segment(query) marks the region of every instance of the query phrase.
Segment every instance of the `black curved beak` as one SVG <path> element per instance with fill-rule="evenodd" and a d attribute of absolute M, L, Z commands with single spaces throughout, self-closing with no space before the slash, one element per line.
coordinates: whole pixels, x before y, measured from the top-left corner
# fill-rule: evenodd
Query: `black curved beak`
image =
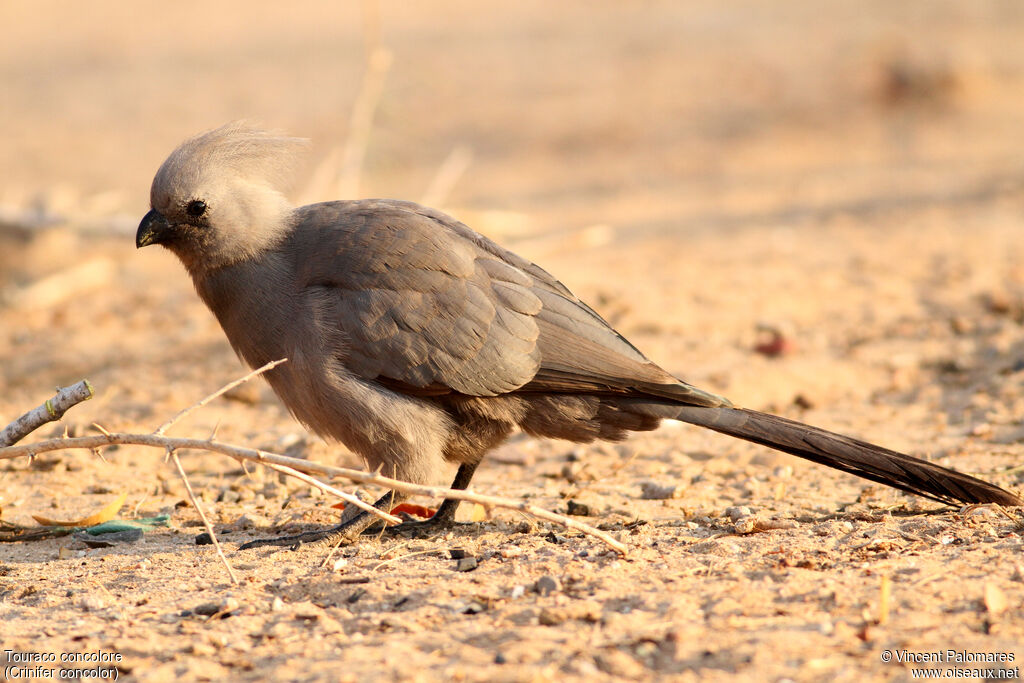
<path fill-rule="evenodd" d="M 152 244 L 158 244 L 164 241 L 167 237 L 170 230 L 170 226 L 167 220 L 162 214 L 155 210 L 150 210 L 144 217 L 139 226 L 136 237 L 136 245 L 138 249 Z"/>

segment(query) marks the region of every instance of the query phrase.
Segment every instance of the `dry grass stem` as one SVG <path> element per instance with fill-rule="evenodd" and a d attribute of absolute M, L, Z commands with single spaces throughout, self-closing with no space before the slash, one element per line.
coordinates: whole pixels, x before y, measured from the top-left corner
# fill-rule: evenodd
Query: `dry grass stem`
<path fill-rule="evenodd" d="M 369 51 L 361 86 L 356 98 L 350 120 L 350 128 L 344 147 L 331 153 L 314 170 L 303 196 L 303 201 L 320 201 L 359 196 L 359 189 L 364 162 L 373 125 L 373 119 L 394 57 L 387 48 L 378 47 Z"/>
<path fill-rule="evenodd" d="M 429 187 L 422 197 L 420 203 L 426 206 L 440 207 L 444 205 L 455 185 L 468 168 L 473 158 L 472 150 L 467 145 L 457 145 L 451 151 L 439 167 Z"/>
<path fill-rule="evenodd" d="M 287 357 L 267 363 L 244 376 L 229 383 L 190 406 L 184 409 L 167 421 L 159 426 L 153 433 L 157 435 L 162 435 L 172 426 L 192 412 L 234 388 L 267 371 L 287 361 Z M 216 427 L 211 439 L 216 433 Z"/>
<path fill-rule="evenodd" d="M 199 503 L 190 484 L 189 480 L 182 466 L 177 454 L 173 448 L 168 448 L 168 455 L 174 463 L 183 482 L 190 500 L 200 516 L 220 559 L 224 565 L 233 584 L 238 584 L 238 580 L 218 541 L 211 523 Z"/>

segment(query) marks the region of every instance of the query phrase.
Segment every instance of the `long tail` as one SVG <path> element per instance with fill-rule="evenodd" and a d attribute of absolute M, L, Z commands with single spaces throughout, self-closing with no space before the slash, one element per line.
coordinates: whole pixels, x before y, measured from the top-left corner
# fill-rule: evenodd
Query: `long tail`
<path fill-rule="evenodd" d="M 984 481 L 929 462 L 862 441 L 774 415 L 738 408 L 654 404 L 637 401 L 636 410 L 676 419 L 766 446 L 908 492 L 946 503 L 997 503 L 1010 506 L 1024 506 L 1024 501 L 1016 495 Z"/>

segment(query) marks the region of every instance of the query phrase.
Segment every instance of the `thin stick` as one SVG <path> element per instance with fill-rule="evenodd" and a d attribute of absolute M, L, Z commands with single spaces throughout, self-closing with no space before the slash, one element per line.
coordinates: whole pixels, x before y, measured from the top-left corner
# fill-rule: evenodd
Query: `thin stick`
<path fill-rule="evenodd" d="M 171 418 L 156 429 L 152 434 L 159 435 L 164 434 L 169 428 L 195 410 L 207 404 L 223 394 L 257 376 L 264 373 L 281 364 L 287 362 L 288 358 L 282 358 L 268 363 L 244 376 L 229 383 L 192 405 L 184 409 Z"/>
<path fill-rule="evenodd" d="M 382 95 L 387 74 L 393 61 L 393 56 L 390 50 L 379 46 L 372 49 L 369 53 L 361 87 L 354 104 L 350 122 L 350 128 L 342 156 L 340 174 L 335 187 L 335 197 L 353 197 L 357 196 L 369 138 L 372 130 L 375 111 Z"/>
<path fill-rule="evenodd" d="M 0 448 L 0 460 L 9 459 L 62 449 L 89 449 L 112 444 L 129 444 L 167 449 L 195 449 L 221 453 L 234 458 L 262 463 L 273 463 L 309 473 L 342 477 L 361 484 L 376 485 L 410 495 L 419 495 L 437 498 L 448 498 L 468 501 L 487 506 L 518 510 L 531 516 L 554 522 L 564 527 L 571 528 L 598 539 L 621 554 L 626 554 L 626 546 L 605 532 L 565 516 L 529 504 L 523 501 L 479 494 L 468 491 L 413 484 L 354 469 L 333 467 L 269 452 L 237 446 L 207 439 L 176 438 L 153 434 L 112 433 L 108 435 L 94 435 L 64 439 L 58 438 L 27 444 Z"/>
<path fill-rule="evenodd" d="M 55 396 L 34 409 L 29 411 L 5 427 L 0 433 L 0 447 L 13 445 L 26 436 L 46 423 L 59 420 L 69 408 L 83 401 L 90 399 L 94 394 L 93 386 L 86 380 L 82 380 L 77 384 L 58 390 Z"/>
<path fill-rule="evenodd" d="M 263 462 L 264 466 L 301 480 L 325 492 L 340 498 L 353 505 L 392 524 L 402 524 L 402 519 L 376 508 L 372 505 L 363 501 L 356 496 L 331 486 L 293 468 L 269 462 Z"/>
<path fill-rule="evenodd" d="M 219 557 L 226 568 L 232 583 L 237 585 L 239 582 L 218 541 L 211 523 L 205 514 L 196 497 L 175 450 L 169 447 L 168 454 L 173 461 L 184 484 L 188 495 L 192 504 L 199 514 L 216 550 Z"/>

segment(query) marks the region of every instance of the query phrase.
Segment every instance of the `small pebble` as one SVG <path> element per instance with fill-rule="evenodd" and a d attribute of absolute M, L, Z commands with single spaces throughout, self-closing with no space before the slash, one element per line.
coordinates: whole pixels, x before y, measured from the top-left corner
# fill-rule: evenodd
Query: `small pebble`
<path fill-rule="evenodd" d="M 950 326 L 954 333 L 961 335 L 970 333 L 974 327 L 969 318 L 961 315 L 957 315 L 950 319 Z"/>
<path fill-rule="evenodd" d="M 975 425 L 971 428 L 970 433 L 971 436 L 984 436 L 989 435 L 992 431 L 992 426 L 988 423 L 983 422 Z"/>
<path fill-rule="evenodd" d="M 1013 308 L 1010 296 L 1005 291 L 994 290 L 983 295 L 983 300 L 990 313 L 999 314 L 1009 314 Z"/>
<path fill-rule="evenodd" d="M 580 469 L 580 465 L 574 463 L 564 464 L 560 471 L 561 476 L 571 482 L 575 480 L 576 473 Z"/>
<path fill-rule="evenodd" d="M 183 616 L 190 616 L 192 613 L 204 616 L 211 616 L 220 610 L 220 604 L 213 602 L 200 604 L 191 610 L 183 610 L 180 614 Z"/>
<path fill-rule="evenodd" d="M 592 514 L 591 508 L 588 505 L 580 503 L 574 500 L 569 500 L 567 503 L 567 514 L 571 516 L 591 516 Z"/>
<path fill-rule="evenodd" d="M 560 590 L 561 586 L 558 579 L 550 575 L 546 575 L 539 578 L 535 584 L 534 591 L 542 596 L 546 596 L 556 591 Z"/>
<path fill-rule="evenodd" d="M 568 620 L 568 616 L 565 610 L 547 608 L 543 608 L 538 616 L 538 620 L 541 625 L 550 626 L 556 626 L 562 624 Z"/>
<path fill-rule="evenodd" d="M 777 478 L 782 479 L 787 479 L 792 477 L 794 472 L 793 467 L 789 465 L 776 467 L 773 471 L 773 475 Z"/>
<path fill-rule="evenodd" d="M 740 534 L 748 534 L 754 532 L 757 527 L 757 519 L 751 516 L 739 519 L 735 521 L 734 528 L 735 533 Z"/>
<path fill-rule="evenodd" d="M 726 516 L 730 518 L 731 521 L 736 522 L 742 518 L 750 516 L 752 511 L 748 506 L 732 506 L 725 509 Z"/>
<path fill-rule="evenodd" d="M 204 603 L 192 608 L 192 612 L 199 615 L 205 616 L 226 615 L 239 609 L 240 605 L 237 599 L 233 597 L 228 597 L 222 602 L 214 602 Z"/>
<path fill-rule="evenodd" d="M 470 554 L 467 549 L 460 547 L 450 548 L 450 558 L 454 560 L 459 560 L 470 557 Z"/>
<path fill-rule="evenodd" d="M 641 498 L 648 500 L 665 500 L 679 498 L 682 494 L 680 487 L 673 485 L 665 485 L 649 481 L 641 483 Z"/>
<path fill-rule="evenodd" d="M 235 503 L 239 502 L 241 496 L 239 492 L 228 489 L 220 492 L 216 502 Z"/>
<path fill-rule="evenodd" d="M 486 606 L 480 602 L 475 600 L 470 602 L 461 609 L 460 613 L 470 615 L 478 614 L 486 611 Z"/>
<path fill-rule="evenodd" d="M 526 591 L 525 586 L 521 585 L 514 585 L 510 592 L 510 599 L 516 599 L 520 598 L 524 596 Z"/>
<path fill-rule="evenodd" d="M 79 601 L 79 606 L 86 611 L 97 611 L 105 608 L 106 604 L 104 600 L 97 596 L 88 596 Z"/>
<path fill-rule="evenodd" d="M 793 399 L 793 404 L 798 408 L 806 410 L 814 408 L 815 405 L 813 401 L 805 395 L 799 392 Z"/>
<path fill-rule="evenodd" d="M 457 560 L 455 570 L 459 572 L 468 572 L 476 569 L 478 565 L 477 561 L 475 557 L 464 557 Z"/>

